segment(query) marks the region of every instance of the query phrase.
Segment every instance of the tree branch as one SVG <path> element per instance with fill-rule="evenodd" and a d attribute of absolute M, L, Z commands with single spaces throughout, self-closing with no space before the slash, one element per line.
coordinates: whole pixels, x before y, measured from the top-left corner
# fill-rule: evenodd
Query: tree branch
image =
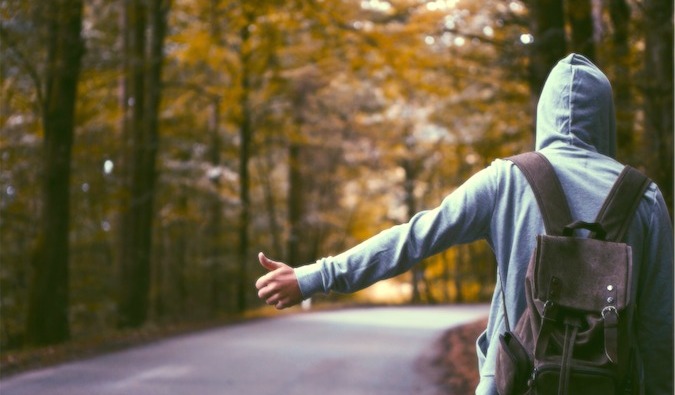
<path fill-rule="evenodd" d="M 23 69 L 28 74 L 34 85 L 38 99 L 38 104 L 41 115 L 44 113 L 44 95 L 42 82 L 40 76 L 35 67 L 30 62 L 26 56 L 20 51 L 16 40 L 14 40 L 4 26 L 0 25 L 0 37 L 9 50 L 11 50 L 16 56 L 19 67 Z"/>

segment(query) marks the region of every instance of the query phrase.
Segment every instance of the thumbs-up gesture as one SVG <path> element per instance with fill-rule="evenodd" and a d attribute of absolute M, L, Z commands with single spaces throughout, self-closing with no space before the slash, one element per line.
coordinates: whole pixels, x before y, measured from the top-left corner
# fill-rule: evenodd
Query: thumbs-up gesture
<path fill-rule="evenodd" d="M 259 298 L 263 299 L 268 305 L 272 305 L 280 310 L 297 304 L 302 301 L 302 294 L 294 270 L 289 266 L 281 262 L 274 261 L 268 258 L 260 251 L 258 258 L 262 266 L 266 268 L 269 272 L 258 279 L 256 283 Z"/>

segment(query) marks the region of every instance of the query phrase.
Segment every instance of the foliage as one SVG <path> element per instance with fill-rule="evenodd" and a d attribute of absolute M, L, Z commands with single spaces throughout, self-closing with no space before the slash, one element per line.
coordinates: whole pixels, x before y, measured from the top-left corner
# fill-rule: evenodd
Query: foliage
<path fill-rule="evenodd" d="M 160 323 L 208 318 L 237 311 L 239 291 L 251 302 L 256 299 L 251 279 L 261 273 L 254 256 L 261 249 L 296 266 L 339 252 L 389 226 L 406 221 L 412 212 L 434 207 L 464 180 L 494 160 L 532 147 L 532 114 L 529 66 L 532 43 L 527 2 L 490 0 L 352 0 L 266 1 L 264 5 L 243 0 L 173 0 L 170 11 L 164 49 L 154 214 L 149 321 Z M 86 0 L 83 29 L 86 48 L 79 85 L 71 183 L 70 276 L 70 320 L 73 336 L 87 336 L 113 327 L 116 319 L 122 205 L 129 193 L 122 170 L 129 154 L 123 131 L 123 69 L 125 62 L 121 5 L 116 2 Z M 2 311 L 0 347 L 22 346 L 31 269 L 30 259 L 37 237 L 41 201 L 42 128 L 39 104 L 47 55 L 43 46 L 41 1 L 2 1 L 0 141 L 0 307 Z M 420 265 L 419 300 L 430 302 L 486 300 L 491 294 L 495 274 L 493 259 L 486 243 L 454 247 Z M 631 77 L 639 76 L 643 48 L 641 14 L 636 4 L 630 3 L 632 29 L 625 63 L 635 104 L 645 96 Z M 612 65 L 617 56 L 613 45 L 596 45 L 599 64 L 606 66 L 612 81 L 626 75 Z M 607 10 L 596 15 L 599 43 L 610 43 L 612 23 Z M 249 236 L 244 250 L 250 283 L 240 284 L 241 229 Z M 250 119 L 250 156 L 242 163 L 242 125 Z M 637 162 L 641 154 L 635 147 L 622 147 L 621 155 Z M 632 121 L 641 142 L 640 110 Z M 248 168 L 249 184 L 242 184 L 242 165 Z M 242 188 L 247 188 L 250 202 L 242 204 Z M 241 216 L 244 204 L 249 206 L 250 216 Z M 410 274 L 394 281 L 410 282 Z"/>

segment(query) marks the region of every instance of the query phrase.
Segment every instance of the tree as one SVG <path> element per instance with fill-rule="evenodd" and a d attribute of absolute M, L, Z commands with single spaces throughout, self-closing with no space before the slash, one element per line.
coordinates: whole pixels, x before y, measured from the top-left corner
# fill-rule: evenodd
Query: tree
<path fill-rule="evenodd" d="M 565 56 L 567 50 L 565 30 L 563 0 L 529 0 L 526 2 L 530 15 L 530 28 L 534 41 L 530 46 L 530 72 L 531 106 L 535 115 L 536 108 L 542 88 L 551 69 L 559 60 Z"/>
<path fill-rule="evenodd" d="M 288 177 L 287 215 L 288 231 L 286 254 L 286 261 L 294 265 L 300 264 L 312 258 L 309 253 L 312 242 L 312 233 L 317 234 L 317 229 L 308 229 L 309 225 L 306 220 L 310 213 L 308 208 L 312 186 L 317 184 L 322 175 L 312 175 L 312 170 L 322 169 L 323 162 L 317 158 L 309 159 L 310 150 L 307 146 L 307 140 L 311 139 L 310 134 L 305 129 L 313 125 L 312 113 L 317 107 L 317 96 L 322 84 L 321 78 L 315 67 L 305 67 L 298 70 L 289 82 L 288 86 L 290 105 L 294 115 L 291 121 L 291 131 L 287 137 L 287 158 Z M 317 146 L 313 148 L 326 156 L 326 147 Z M 305 165 L 312 163 L 312 169 Z"/>
<path fill-rule="evenodd" d="M 646 136 L 645 153 L 647 172 L 655 180 L 662 190 L 672 217 L 673 197 L 673 113 L 674 109 L 673 84 L 673 2 L 669 0 L 645 0 L 644 5 L 645 44 L 644 57 L 644 96 L 645 130 Z"/>
<path fill-rule="evenodd" d="M 672 163 L 672 117 L 668 53 L 669 5 L 661 1 L 591 0 L 596 31 L 589 30 L 589 0 L 384 1 L 380 0 L 308 1 L 191 0 L 172 3 L 167 16 L 168 1 L 134 0 L 111 2 L 96 0 L 84 3 L 82 33 L 87 50 L 82 59 L 70 171 L 70 220 L 68 262 L 70 332 L 79 336 L 116 326 L 140 325 L 143 321 L 187 320 L 243 310 L 253 304 L 251 279 L 259 269 L 252 251 L 274 249 L 274 254 L 299 264 L 346 249 L 422 209 L 434 207 L 454 188 L 496 158 L 531 148 L 533 110 L 546 75 L 568 49 L 591 55 L 581 47 L 595 38 L 596 60 L 605 66 L 615 91 L 620 159 L 644 168 L 669 195 L 667 164 Z M 42 125 L 50 41 L 58 36 L 45 31 L 54 9 L 67 1 L 4 0 L 0 28 L 0 90 L 0 310 L 0 348 L 22 345 L 29 298 L 28 286 L 38 232 L 44 245 L 43 219 L 33 220 L 47 205 L 38 180 L 57 168 L 43 164 Z M 489 298 L 496 275 L 486 244 L 448 250 L 447 256 L 427 259 L 414 276 L 420 301 Z M 162 51 L 158 47 L 161 25 L 169 31 Z M 412 272 L 397 279 L 407 291 Z M 64 281 L 63 271 L 48 281 Z M 166 18 L 163 24 L 154 22 L 154 15 Z M 165 14 L 153 12 L 161 2 Z M 154 115 L 161 99 L 161 118 Z"/>
<path fill-rule="evenodd" d="M 238 311 L 244 312 L 247 306 L 248 262 L 249 240 L 249 227 L 251 206 L 250 199 L 250 188 L 249 165 L 251 154 L 251 146 L 253 130 L 250 99 L 251 91 L 251 58 L 253 51 L 251 41 L 251 32 L 255 17 L 253 5 L 244 2 L 241 6 L 244 18 L 244 22 L 240 28 L 239 58 L 241 63 L 240 88 L 240 96 L 239 101 L 240 115 L 238 123 L 240 140 L 239 155 L 239 167 L 240 201 L 241 205 L 238 228 L 239 239 L 238 254 L 239 269 L 237 303 Z"/>
<path fill-rule="evenodd" d="M 44 130 L 43 197 L 42 227 L 34 257 L 34 272 L 29 300 L 26 333 L 28 342 L 41 345 L 58 343 L 68 339 L 70 335 L 69 324 L 69 237 L 71 154 L 75 123 L 75 112 L 78 82 L 84 48 L 81 33 L 83 4 L 81 0 L 62 0 L 45 3 L 43 10 L 49 23 L 49 34 L 47 64 L 42 109 L 42 121 Z"/>
<path fill-rule="evenodd" d="M 166 30 L 166 21 L 169 4 L 168 0 L 152 0 L 147 5 L 139 0 L 130 0 L 125 9 L 129 24 L 129 28 L 127 61 L 128 84 L 125 101 L 129 115 L 125 117 L 125 134 L 129 138 L 128 173 L 128 198 L 122 213 L 122 239 L 120 255 L 120 284 L 118 304 L 118 327 L 138 327 L 144 323 L 148 312 L 152 247 L 152 239 L 156 174 L 156 158 L 159 142 L 158 123 L 160 99 L 163 43 Z M 148 16 L 150 24 L 150 43 L 145 41 Z"/>
<path fill-rule="evenodd" d="M 631 51 L 629 39 L 631 35 L 629 33 L 631 10 L 626 0 L 611 0 L 608 5 L 613 31 L 611 38 L 611 56 L 613 60 L 610 67 L 613 72 L 612 84 L 613 88 L 617 122 L 617 157 L 621 160 L 634 164 L 634 134 L 633 126 L 634 120 L 634 102 L 631 87 L 634 83 L 631 73 L 630 63 L 631 59 Z"/>
<path fill-rule="evenodd" d="M 571 51 L 584 55 L 592 61 L 596 60 L 594 33 L 594 27 L 592 9 L 592 0 L 568 0 L 567 9 L 568 20 L 571 28 L 571 34 L 570 45 Z"/>

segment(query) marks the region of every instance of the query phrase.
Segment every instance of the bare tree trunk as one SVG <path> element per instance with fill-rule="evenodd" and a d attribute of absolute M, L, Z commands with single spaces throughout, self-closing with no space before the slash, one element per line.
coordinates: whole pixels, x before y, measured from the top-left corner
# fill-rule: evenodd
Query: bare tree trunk
<path fill-rule="evenodd" d="M 617 129 L 617 159 L 636 165 L 633 159 L 635 155 L 633 130 L 634 114 L 633 102 L 630 88 L 633 80 L 630 71 L 630 47 L 629 42 L 630 8 L 626 0 L 609 0 L 609 12 L 613 26 L 612 43 L 612 65 L 613 73 L 612 84 L 616 109 Z"/>
<path fill-rule="evenodd" d="M 423 261 L 419 264 L 421 273 L 422 273 L 421 280 L 424 286 L 424 290 L 427 304 L 437 304 L 438 300 L 434 297 L 433 290 L 433 283 L 430 278 L 426 274 L 427 261 Z"/>
<path fill-rule="evenodd" d="M 295 267 L 299 263 L 300 257 L 301 223 L 303 214 L 302 205 L 303 188 L 301 170 L 300 145 L 292 141 L 287 151 L 289 156 L 288 161 L 289 184 L 288 203 L 289 236 L 287 242 L 287 262 Z M 298 128 L 301 128 L 301 124 L 298 124 Z"/>
<path fill-rule="evenodd" d="M 673 105 L 673 0 L 645 0 L 644 4 L 645 20 L 645 97 L 644 107 L 645 113 L 645 120 L 647 172 L 659 185 L 664 195 L 668 208 L 673 208 Z M 671 219 L 673 214 L 671 210 Z"/>
<path fill-rule="evenodd" d="M 169 246 L 172 243 L 165 241 L 170 238 L 166 233 L 170 233 L 165 229 L 161 229 L 156 238 L 160 241 L 161 247 L 156 250 L 155 258 L 157 263 L 153 266 L 152 275 L 153 289 L 151 292 L 152 295 L 151 306 L 153 318 L 161 321 L 168 315 L 168 308 L 171 304 L 168 302 L 168 298 L 165 291 L 168 288 L 167 283 L 171 271 L 169 269 L 171 253 L 167 251 Z"/>
<path fill-rule="evenodd" d="M 211 202 L 211 214 L 209 220 L 207 240 L 209 240 L 209 248 L 211 276 L 211 311 L 215 313 L 220 309 L 220 295 L 222 268 L 222 213 L 222 205 L 219 193 L 220 187 L 220 172 L 218 171 L 212 181 L 216 192 Z M 209 122 L 209 132 L 211 136 L 210 159 L 211 165 L 218 170 L 221 160 L 220 156 L 221 146 L 221 140 L 219 131 L 220 117 L 220 100 L 216 98 L 212 100 L 211 109 L 211 116 Z"/>
<path fill-rule="evenodd" d="M 244 11 L 247 21 L 240 31 L 240 54 L 242 73 L 240 84 L 242 93 L 240 98 L 241 116 L 239 125 L 240 143 L 239 171 L 240 193 L 240 202 L 241 206 L 238 231 L 239 235 L 238 258 L 239 267 L 238 276 L 237 308 L 239 312 L 244 312 L 247 307 L 247 290 L 249 286 L 247 268 L 249 241 L 248 231 L 250 219 L 250 188 L 249 163 L 251 155 L 252 130 L 252 122 L 249 98 L 251 88 L 249 71 L 251 52 L 249 47 L 250 43 L 250 26 L 253 22 L 253 12 L 249 9 Z"/>
<path fill-rule="evenodd" d="M 132 55 L 131 4 L 130 0 L 120 1 L 120 22 L 122 61 L 119 80 L 119 103 L 122 113 L 120 124 L 121 145 L 119 163 L 115 166 L 119 168 L 121 202 L 118 216 L 117 247 L 116 264 L 118 280 L 116 299 L 119 311 L 120 300 L 126 292 L 126 285 L 123 280 L 130 257 L 130 243 L 128 231 L 130 218 L 129 212 L 130 200 L 130 167 L 132 155 L 131 120 L 132 113 L 131 106 L 131 73 Z"/>
<path fill-rule="evenodd" d="M 305 197 L 308 193 L 316 190 L 317 186 L 309 180 L 306 184 L 303 179 L 307 174 L 306 166 L 302 164 L 313 163 L 303 145 L 303 127 L 307 121 L 307 114 L 312 106 L 312 98 L 319 88 L 321 83 L 313 68 L 303 72 L 291 80 L 290 90 L 292 107 L 294 114 L 294 123 L 296 134 L 288 137 L 288 178 L 289 186 L 287 202 L 289 233 L 287 241 L 286 258 L 289 264 L 296 266 L 307 261 L 309 257 L 313 256 L 320 230 L 315 227 L 311 230 L 313 236 L 309 236 L 305 220 L 308 210 L 305 206 Z M 321 155 L 325 158 L 330 154 L 326 151 L 322 151 Z"/>
<path fill-rule="evenodd" d="M 81 33 L 83 4 L 81 0 L 63 0 L 47 2 L 48 18 L 51 22 L 48 49 L 46 84 L 43 107 L 44 147 L 45 153 L 44 170 L 42 227 L 35 253 L 34 270 L 29 299 L 26 334 L 28 343 L 43 345 L 61 342 L 69 338 L 69 252 L 68 237 L 69 233 L 71 154 L 75 123 L 75 109 L 78 83 L 84 49 Z"/>
<path fill-rule="evenodd" d="M 405 172 L 404 187 L 405 200 L 407 209 L 407 218 L 410 219 L 416 214 L 417 206 L 414 191 L 415 183 L 417 172 L 412 159 L 407 158 L 402 161 L 402 166 Z M 421 295 L 419 287 L 424 275 L 423 268 L 418 264 L 411 269 L 412 279 L 411 281 L 412 289 L 411 303 L 417 303 L 421 302 Z"/>
<path fill-rule="evenodd" d="M 129 70 L 131 77 L 128 101 L 131 113 L 129 127 L 132 145 L 132 153 L 129 164 L 130 186 L 129 199 L 123 213 L 124 237 L 122 246 L 120 272 L 120 292 L 118 302 L 118 327 L 138 327 L 144 323 L 148 313 L 152 248 L 152 226 L 154 214 L 153 209 L 156 179 L 156 156 L 159 142 L 158 131 L 158 122 L 161 85 L 162 55 L 168 9 L 168 2 L 161 0 L 151 0 L 148 7 L 139 0 L 131 0 L 128 10 L 132 34 L 129 42 L 130 58 Z M 150 43 L 146 43 L 146 28 L 150 16 Z M 149 51 L 149 59 L 144 55 Z"/>
<path fill-rule="evenodd" d="M 187 240 L 189 231 L 188 228 L 188 221 L 183 218 L 176 221 L 172 224 L 171 241 L 174 261 L 173 270 L 175 274 L 175 288 L 171 289 L 177 295 L 177 309 L 174 309 L 173 313 L 183 317 L 189 312 L 188 303 L 189 295 L 187 279 L 188 278 L 187 257 L 187 253 L 188 245 Z M 176 198 L 176 205 L 181 212 L 187 212 L 188 208 L 188 201 L 187 188 L 183 186 L 180 190 L 179 194 Z"/>
<path fill-rule="evenodd" d="M 208 131 L 211 137 L 210 154 L 210 164 L 216 171 L 211 181 L 216 191 L 210 203 L 210 215 L 207 235 L 209 263 L 211 275 L 211 282 L 210 309 L 212 313 L 217 313 L 221 307 L 223 264 L 223 231 L 222 226 L 223 206 L 220 194 L 220 175 L 222 142 L 220 131 L 221 116 L 220 111 L 221 97 L 212 95 L 211 99 Z M 219 0 L 209 0 L 209 35 L 211 40 L 222 45 L 222 36 L 220 26 L 224 19 L 219 11 Z"/>
<path fill-rule="evenodd" d="M 141 182 L 145 185 L 141 196 L 149 196 L 143 207 L 139 225 L 142 232 L 143 243 L 140 250 L 147 251 L 143 254 L 145 258 L 142 262 L 143 272 L 147 271 L 147 285 L 143 284 L 145 295 L 148 300 L 143 315 L 147 318 L 150 293 L 150 278 L 153 253 L 153 234 L 155 191 L 157 175 L 156 160 L 159 144 L 159 110 L 161 99 L 162 84 L 161 80 L 162 70 L 164 40 L 166 33 L 166 21 L 168 10 L 168 0 L 149 0 L 149 25 L 150 31 L 149 52 L 145 82 L 147 96 L 145 104 L 144 134 L 146 138 L 141 169 L 142 173 Z"/>
<path fill-rule="evenodd" d="M 462 290 L 462 285 L 464 265 L 465 260 L 467 251 L 467 245 L 460 245 L 455 248 L 457 249 L 456 260 L 454 268 L 454 275 L 453 275 L 456 293 L 455 298 L 455 303 L 460 303 L 464 302 L 464 296 Z"/>
<path fill-rule="evenodd" d="M 139 260 L 138 210 L 139 200 L 137 168 L 140 164 L 139 156 L 140 148 L 140 136 L 144 109 L 142 104 L 144 100 L 143 74 L 145 41 L 146 9 L 141 5 L 140 0 L 128 0 L 125 7 L 127 25 L 125 30 L 127 47 L 125 73 L 127 77 L 125 95 L 126 113 L 125 131 L 128 141 L 125 168 L 126 178 L 124 182 L 126 189 L 126 198 L 122 208 L 121 218 L 120 273 L 120 282 L 118 290 L 118 327 L 131 327 L 138 326 L 145 320 L 145 293 L 143 289 L 144 277 L 143 269 Z"/>
<path fill-rule="evenodd" d="M 272 239 L 272 241 L 274 256 L 281 257 L 283 254 L 280 226 L 277 219 L 276 205 L 274 198 L 275 194 L 273 188 L 271 177 L 271 174 L 274 166 L 272 157 L 271 159 L 268 154 L 265 158 L 265 163 L 260 162 L 258 173 L 265 176 L 263 180 L 262 179 L 265 197 L 265 203 L 267 210 L 269 227 L 270 229 L 269 235 Z"/>
<path fill-rule="evenodd" d="M 530 45 L 530 75 L 531 103 L 533 117 L 536 125 L 536 107 L 544 84 L 552 67 L 567 53 L 564 25 L 564 12 L 562 0 L 527 0 L 530 16 L 530 29 L 534 37 L 534 43 Z"/>
<path fill-rule="evenodd" d="M 567 12 L 568 18 L 571 28 L 571 40 L 570 45 L 572 51 L 583 55 L 592 61 L 596 61 L 596 56 L 594 36 L 594 29 L 592 8 L 592 4 L 591 0 L 568 0 Z"/>
<path fill-rule="evenodd" d="M 451 262 L 448 256 L 450 254 L 450 250 L 446 250 L 441 253 L 441 256 L 443 263 L 442 281 L 443 287 L 443 302 L 450 302 L 451 296 L 450 298 L 449 286 L 451 279 Z"/>

